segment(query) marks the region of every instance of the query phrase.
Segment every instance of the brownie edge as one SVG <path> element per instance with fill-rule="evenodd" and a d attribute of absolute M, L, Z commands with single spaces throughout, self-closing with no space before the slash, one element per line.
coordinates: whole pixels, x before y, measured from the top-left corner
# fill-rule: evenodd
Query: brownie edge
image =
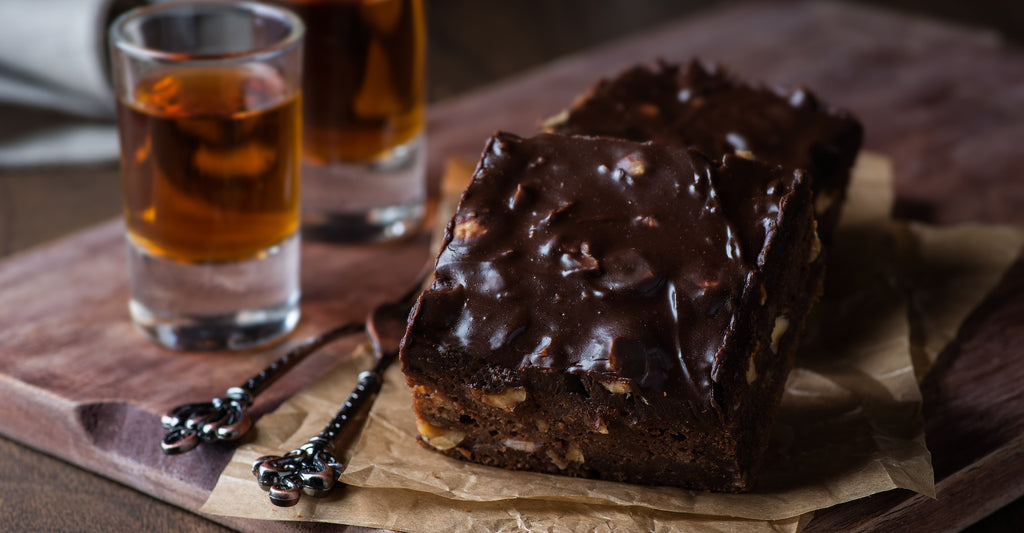
<path fill-rule="evenodd" d="M 454 218 L 448 223 L 433 282 L 415 305 L 401 349 L 402 369 L 413 392 L 420 443 L 446 455 L 493 466 L 629 482 L 735 492 L 752 488 L 804 320 L 819 292 L 822 268 L 808 176 L 730 155 L 717 160 L 680 147 L 619 139 L 543 134 L 527 139 L 501 132 L 490 139 Z"/>

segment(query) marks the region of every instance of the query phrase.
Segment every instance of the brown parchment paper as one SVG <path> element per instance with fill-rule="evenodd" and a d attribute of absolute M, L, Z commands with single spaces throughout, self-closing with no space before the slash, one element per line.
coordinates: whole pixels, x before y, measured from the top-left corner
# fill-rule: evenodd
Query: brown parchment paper
<path fill-rule="evenodd" d="M 912 353 L 919 380 L 936 361 L 940 353 L 955 337 L 960 325 L 1004 275 L 1005 271 L 1018 257 L 1024 244 L 1024 233 L 1016 227 L 967 225 L 947 227 L 935 227 L 917 223 L 910 223 L 899 228 L 898 235 L 903 251 L 901 269 L 910 283 L 909 315 L 912 328 Z"/>
<path fill-rule="evenodd" d="M 898 487 L 934 496 L 933 473 L 924 440 L 917 381 L 964 320 L 1015 259 L 1024 239 L 1016 230 L 975 226 L 941 229 L 893 223 L 888 217 L 892 203 L 892 170 L 886 158 L 866 153 L 858 162 L 843 219 L 834 244 L 824 296 L 809 324 L 796 367 L 789 379 L 762 478 L 755 492 L 740 495 L 716 494 L 508 471 L 457 461 L 423 449 L 416 442 L 410 394 L 397 367 L 392 369 L 354 449 L 338 446 L 352 453 L 343 480 L 350 485 L 322 499 L 305 497 L 293 508 L 272 507 L 249 472 L 255 458 L 294 449 L 320 430 L 353 387 L 359 370 L 369 366 L 370 354 L 360 353 L 259 421 L 255 437 L 237 450 L 201 512 L 261 519 L 320 521 L 408 531 L 464 530 L 469 531 L 669 531 L 800 531 L 816 510 Z M 472 166 L 457 162 L 449 167 L 440 218 L 446 220 Z"/>

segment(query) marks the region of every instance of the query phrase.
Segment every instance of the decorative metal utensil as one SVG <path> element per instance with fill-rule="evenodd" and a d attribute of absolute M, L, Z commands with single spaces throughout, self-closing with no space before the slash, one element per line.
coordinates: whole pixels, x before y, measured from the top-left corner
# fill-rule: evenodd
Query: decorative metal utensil
<path fill-rule="evenodd" d="M 346 426 L 379 391 L 383 382 L 384 373 L 397 357 L 399 344 L 403 335 L 408 315 L 420 289 L 418 285 L 397 301 L 382 305 L 371 312 L 367 320 L 367 333 L 372 343 L 376 362 L 372 369 L 360 373 L 356 387 L 323 430 L 300 447 L 282 456 L 264 456 L 255 461 L 251 470 L 261 487 L 269 492 L 269 498 L 274 505 L 285 507 L 296 504 L 303 493 L 317 497 L 325 496 L 336 484 L 345 466 L 333 456 L 333 442 Z"/>
<path fill-rule="evenodd" d="M 180 454 L 191 450 L 203 442 L 228 441 L 240 438 L 252 427 L 252 420 L 248 410 L 257 396 L 309 355 L 330 342 L 345 336 L 362 331 L 366 325 L 362 323 L 348 323 L 311 338 L 290 350 L 280 358 L 239 386 L 229 388 L 222 397 L 215 398 L 210 401 L 187 404 L 176 407 L 162 417 L 162 424 L 167 431 L 160 445 L 166 454 Z"/>

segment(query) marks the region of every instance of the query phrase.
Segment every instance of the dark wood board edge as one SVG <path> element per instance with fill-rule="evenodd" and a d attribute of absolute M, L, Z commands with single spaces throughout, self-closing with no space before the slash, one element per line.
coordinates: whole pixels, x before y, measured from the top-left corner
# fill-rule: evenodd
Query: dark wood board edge
<path fill-rule="evenodd" d="M 820 513 L 811 521 L 806 531 L 927 531 L 962 530 L 991 514 L 1024 494 L 1024 435 L 1008 443 L 979 460 L 944 478 L 935 485 L 939 497 L 935 499 L 905 491 L 898 491 L 850 504 L 848 508 L 838 508 Z M 986 493 L 982 495 L 977 486 L 980 480 L 984 480 Z"/>

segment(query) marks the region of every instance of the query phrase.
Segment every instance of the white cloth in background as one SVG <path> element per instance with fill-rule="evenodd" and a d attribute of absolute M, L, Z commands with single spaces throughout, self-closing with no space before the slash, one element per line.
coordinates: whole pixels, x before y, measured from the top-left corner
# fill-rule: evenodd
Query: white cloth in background
<path fill-rule="evenodd" d="M 111 14 L 140 2 L 118 0 L 0 0 L 0 167 L 44 166 L 115 161 L 118 156 L 114 98 L 107 67 L 106 33 Z"/>

